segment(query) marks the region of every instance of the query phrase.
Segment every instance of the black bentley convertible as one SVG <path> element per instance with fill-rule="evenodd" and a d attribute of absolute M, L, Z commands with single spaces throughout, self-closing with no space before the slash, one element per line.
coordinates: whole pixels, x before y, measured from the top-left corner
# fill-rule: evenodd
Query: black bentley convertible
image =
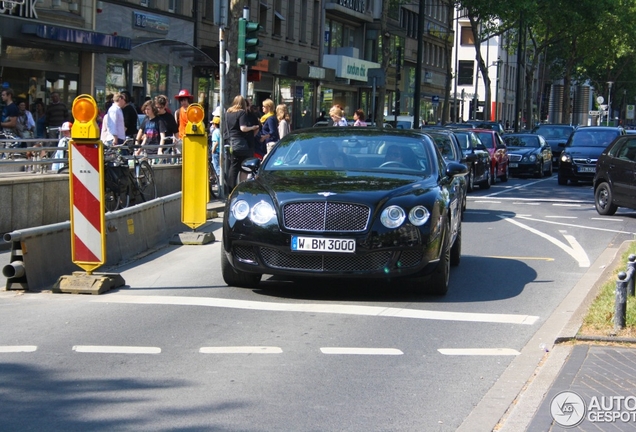
<path fill-rule="evenodd" d="M 448 290 L 450 266 L 459 264 L 461 252 L 462 177 L 467 173 L 466 165 L 445 161 L 432 139 L 421 131 L 366 128 L 321 128 L 291 133 L 278 143 L 262 163 L 257 159 L 246 159 L 242 168 L 254 171 L 256 178 L 239 184 L 228 197 L 223 219 L 222 274 L 227 285 L 250 287 L 258 285 L 263 274 L 293 278 L 305 276 L 338 279 L 409 279 L 418 290 L 444 295 Z"/>

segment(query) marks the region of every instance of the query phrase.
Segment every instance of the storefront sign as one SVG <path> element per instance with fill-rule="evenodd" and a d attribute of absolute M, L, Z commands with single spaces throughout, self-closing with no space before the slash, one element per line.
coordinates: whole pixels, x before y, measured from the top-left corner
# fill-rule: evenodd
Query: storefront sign
<path fill-rule="evenodd" d="M 368 69 L 380 67 L 380 64 L 345 56 L 337 55 L 323 55 L 323 65 L 326 67 L 335 69 L 335 73 L 336 77 L 366 82 L 368 79 Z"/>
<path fill-rule="evenodd" d="M 7 4 L 3 2 L 0 2 L 0 14 L 6 14 L 19 17 L 25 18 L 38 19 L 36 8 L 37 0 L 26 0 L 24 4 L 20 5 L 16 5 L 12 8 L 7 7 Z"/>
<path fill-rule="evenodd" d="M 168 33 L 170 26 L 169 19 L 164 17 L 140 12 L 133 11 L 133 27 L 157 33 L 166 34 Z"/>
<path fill-rule="evenodd" d="M 366 12 L 366 1 L 364 0 L 337 0 L 336 3 L 342 6 L 357 12 L 364 13 Z"/>
<path fill-rule="evenodd" d="M 326 76 L 325 69 L 320 67 L 310 66 L 309 65 L 309 70 L 308 77 L 314 79 L 325 79 Z"/>

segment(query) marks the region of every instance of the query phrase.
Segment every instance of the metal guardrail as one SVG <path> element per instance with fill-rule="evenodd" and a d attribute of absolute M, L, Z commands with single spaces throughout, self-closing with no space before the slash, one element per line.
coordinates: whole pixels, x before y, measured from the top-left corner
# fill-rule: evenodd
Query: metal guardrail
<path fill-rule="evenodd" d="M 633 297 L 635 294 L 636 267 L 636 255 L 632 254 L 628 256 L 627 271 L 617 273 L 618 279 L 616 283 L 615 298 L 614 331 L 617 331 L 626 328 L 626 317 L 627 295 Z"/>
<path fill-rule="evenodd" d="M 24 170 L 28 170 L 37 173 L 45 173 L 51 169 L 52 164 L 56 164 L 68 165 L 68 158 L 57 158 L 53 157 L 58 150 L 67 149 L 57 146 L 59 139 L 41 138 L 16 138 L 14 139 L 0 139 L 0 171 L 2 171 L 2 166 L 20 165 L 25 167 Z M 182 153 L 173 153 L 175 154 L 152 155 L 151 159 L 156 160 L 155 163 L 174 163 L 181 164 Z M 165 146 L 155 145 L 143 146 L 148 149 L 157 149 L 161 148 L 165 151 L 172 149 L 181 149 L 177 144 L 163 145 Z M 26 143 L 27 147 L 16 148 L 14 147 L 6 147 L 16 142 Z M 46 152 L 46 156 L 42 157 L 40 152 Z M 55 146 L 44 145 L 54 143 Z M 26 156 L 32 153 L 32 158 Z"/>

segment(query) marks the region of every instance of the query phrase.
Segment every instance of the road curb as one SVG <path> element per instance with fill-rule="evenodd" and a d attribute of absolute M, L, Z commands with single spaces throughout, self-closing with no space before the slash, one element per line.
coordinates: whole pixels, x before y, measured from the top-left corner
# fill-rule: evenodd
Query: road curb
<path fill-rule="evenodd" d="M 540 404 L 568 357 L 571 350 L 571 345 L 563 344 L 554 345 L 557 340 L 570 340 L 576 335 L 589 304 L 595 297 L 602 280 L 614 267 L 622 247 L 628 247 L 629 242 L 624 242 L 621 246 L 606 248 L 579 281 L 529 341 L 496 382 L 467 417 L 457 430 L 467 432 L 490 432 L 494 430 L 505 432 L 515 432 L 526 430 Z"/>

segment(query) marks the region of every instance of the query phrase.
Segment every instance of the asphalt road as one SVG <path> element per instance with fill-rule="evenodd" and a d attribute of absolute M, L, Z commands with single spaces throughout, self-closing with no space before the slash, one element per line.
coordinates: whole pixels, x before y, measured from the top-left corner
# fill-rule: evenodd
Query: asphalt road
<path fill-rule="evenodd" d="M 0 292 L 0 314 L 3 318 L 0 336 L 0 420 L 3 430 L 156 430 L 285 431 L 420 431 L 491 430 L 518 391 L 512 384 L 509 391 L 493 397 L 490 390 L 525 358 L 515 385 L 526 381 L 545 348 L 536 343 L 536 335 L 605 249 L 633 238 L 636 231 L 636 213 L 621 210 L 611 218 L 599 217 L 593 207 L 591 185 L 557 186 L 556 176 L 546 179 L 514 179 L 471 194 L 463 223 L 463 254 L 460 266 L 452 269 L 449 294 L 443 298 L 419 296 L 404 289 L 399 281 L 374 284 L 308 281 L 294 283 L 265 277 L 258 290 L 227 287 L 220 276 L 220 242 L 203 246 L 170 246 L 121 268 L 102 270 L 120 272 L 128 285 L 100 296 Z M 220 240 L 219 219 L 207 226 Z M 482 408 L 487 398 L 494 398 L 490 411 Z"/>

